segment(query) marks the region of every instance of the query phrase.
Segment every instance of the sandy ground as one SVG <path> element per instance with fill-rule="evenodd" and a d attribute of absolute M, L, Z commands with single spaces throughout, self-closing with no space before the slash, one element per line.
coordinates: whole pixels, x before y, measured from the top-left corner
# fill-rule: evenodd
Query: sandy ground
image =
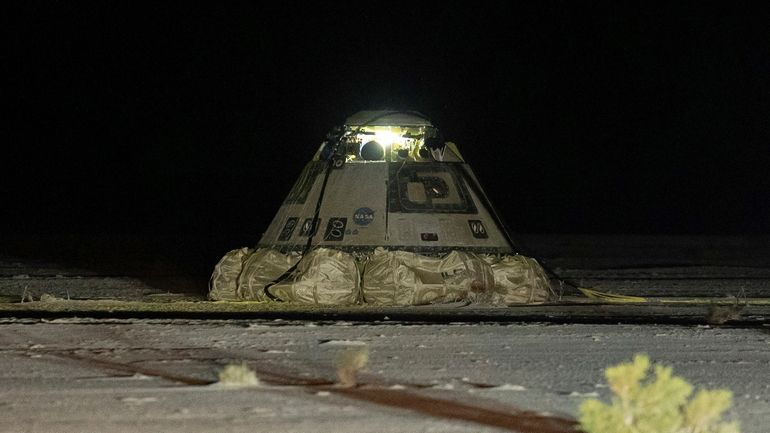
<path fill-rule="evenodd" d="M 770 422 L 770 334 L 767 329 L 617 325 L 479 324 L 412 325 L 401 323 L 331 323 L 268 321 L 193 321 L 58 319 L 53 321 L 5 320 L 0 337 L 0 432 L 102 432 L 135 431 L 196 432 L 229 431 L 340 432 L 458 432 L 513 431 L 517 429 L 426 414 L 426 406 L 445 405 L 447 401 L 509 415 L 525 409 L 546 417 L 575 417 L 579 403 L 589 397 L 609 398 L 602 367 L 629 359 L 636 353 L 647 353 L 654 361 L 672 366 L 675 373 L 703 388 L 730 388 L 736 397 L 730 416 L 741 421 L 744 433 L 768 433 Z M 410 406 L 367 400 L 363 394 L 347 394 L 329 384 L 337 381 L 337 357 L 345 350 L 368 350 L 369 362 L 358 375 L 358 392 L 397 393 L 396 398 L 420 397 Z M 261 378 L 262 386 L 232 389 L 216 385 L 217 373 L 227 364 L 245 362 Z"/>
<path fill-rule="evenodd" d="M 680 297 L 706 297 L 722 302 L 770 298 L 770 238 L 728 237 L 528 236 L 524 240 L 547 264 L 562 275 L 607 292 L 652 297 L 660 303 L 650 306 L 535 306 L 524 309 L 448 309 L 423 315 L 419 310 L 334 315 L 334 311 L 285 314 L 279 307 L 267 315 L 231 314 L 253 308 L 190 301 L 195 320 L 182 320 L 161 308 L 181 300 L 203 300 L 208 269 L 189 256 L 179 263 L 137 241 L 132 248 L 105 248 L 100 241 L 90 243 L 91 253 L 60 247 L 39 255 L 39 247 L 0 250 L 0 427 L 1 432 L 191 432 L 234 431 L 341 432 L 402 432 L 571 431 L 579 403 L 589 397 L 609 398 L 602 369 L 643 351 L 698 387 L 731 389 L 735 397 L 730 416 L 741 421 L 744 433 L 770 433 L 770 336 L 768 307 L 761 303 L 747 307 L 741 320 L 722 326 L 698 324 L 698 320 L 671 321 L 670 317 L 705 317 L 705 304 L 675 309 L 660 302 Z M 367 351 L 369 359 L 354 388 L 337 387 L 337 356 L 348 350 Z M 216 384 L 219 370 L 232 363 L 245 362 L 260 377 L 260 387 L 228 388 Z M 72 301 L 41 302 L 43 294 Z M 148 316 L 147 304 L 159 311 Z"/>

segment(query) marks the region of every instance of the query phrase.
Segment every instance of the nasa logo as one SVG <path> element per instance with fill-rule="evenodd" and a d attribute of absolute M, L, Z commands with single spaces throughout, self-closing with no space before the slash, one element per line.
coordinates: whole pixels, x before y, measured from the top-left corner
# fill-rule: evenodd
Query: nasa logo
<path fill-rule="evenodd" d="M 374 217 L 374 212 L 372 209 L 365 207 L 357 209 L 354 213 L 353 220 L 355 224 L 364 226 L 369 224 L 373 221 Z"/>
<path fill-rule="evenodd" d="M 487 239 L 488 235 L 486 230 L 483 224 L 480 220 L 468 220 L 468 223 L 474 237 L 478 239 Z"/>

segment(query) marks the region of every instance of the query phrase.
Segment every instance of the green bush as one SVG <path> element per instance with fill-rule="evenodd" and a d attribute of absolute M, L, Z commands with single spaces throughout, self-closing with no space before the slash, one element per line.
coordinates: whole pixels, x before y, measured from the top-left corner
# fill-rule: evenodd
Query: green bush
<path fill-rule="evenodd" d="M 581 428 L 588 433 L 740 433 L 739 424 L 735 422 L 721 422 L 721 415 L 732 405 L 732 393 L 727 390 L 701 390 L 688 402 L 694 388 L 684 379 L 672 375 L 672 368 L 658 365 L 654 366 L 655 378 L 645 380 L 650 366 L 649 358 L 645 355 L 636 355 L 632 363 L 623 363 L 607 369 L 605 374 L 614 395 L 610 404 L 606 404 L 596 399 L 588 399 L 581 404 L 579 420 Z"/>

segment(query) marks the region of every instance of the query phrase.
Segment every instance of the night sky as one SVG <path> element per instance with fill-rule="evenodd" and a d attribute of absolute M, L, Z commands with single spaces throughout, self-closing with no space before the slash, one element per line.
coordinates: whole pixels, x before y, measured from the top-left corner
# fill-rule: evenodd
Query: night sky
<path fill-rule="evenodd" d="M 513 232 L 528 233 L 770 234 L 770 18 L 759 10 L 692 7 L 625 9 L 607 5 L 586 10 L 570 3 L 527 6 L 471 2 L 458 6 L 387 2 L 325 3 L 309 9 L 302 1 L 201 8 L 188 1 L 173 5 L 98 2 L 49 2 L 5 14 L 3 67 L 6 76 L 2 195 L 2 231 L 9 233 L 115 233 L 239 236 L 245 245 L 256 241 L 328 130 L 358 110 L 384 108 L 419 110 L 431 118 L 449 140 L 456 142 Z"/>

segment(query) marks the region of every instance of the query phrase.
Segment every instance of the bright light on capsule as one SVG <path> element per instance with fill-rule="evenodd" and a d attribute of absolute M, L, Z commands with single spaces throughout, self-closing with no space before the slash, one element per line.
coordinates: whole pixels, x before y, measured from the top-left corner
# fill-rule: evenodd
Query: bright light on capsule
<path fill-rule="evenodd" d="M 377 131 L 375 134 L 375 140 L 379 143 L 385 147 L 389 147 L 390 146 L 401 138 L 400 136 L 389 131 Z"/>

